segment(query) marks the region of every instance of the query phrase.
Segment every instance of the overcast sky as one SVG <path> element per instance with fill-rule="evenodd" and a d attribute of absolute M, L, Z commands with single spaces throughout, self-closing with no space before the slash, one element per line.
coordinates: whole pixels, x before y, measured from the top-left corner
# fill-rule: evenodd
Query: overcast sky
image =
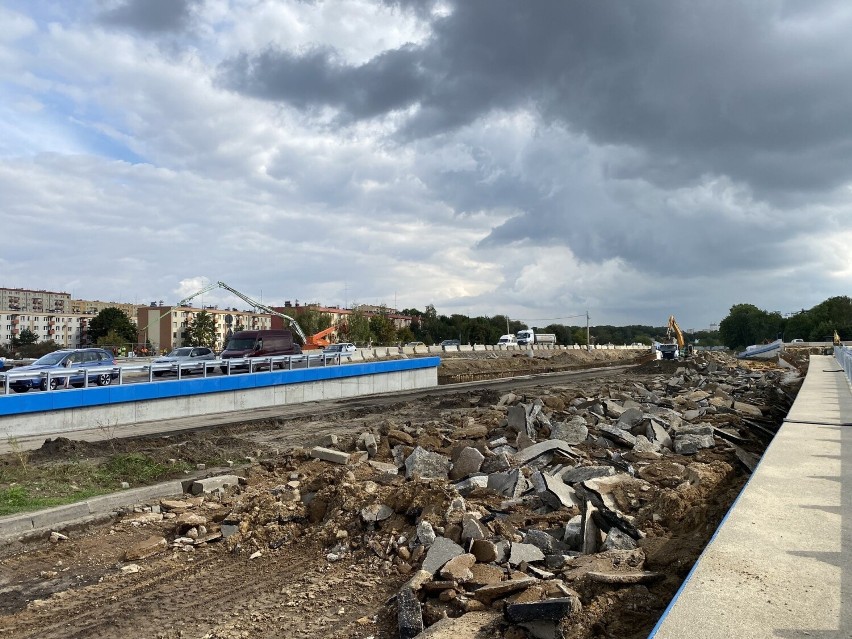
<path fill-rule="evenodd" d="M 585 319 L 556 319 L 589 312 L 592 324 L 664 324 L 673 313 L 683 328 L 709 328 L 741 301 L 784 313 L 810 307 L 834 295 L 850 295 L 852 254 L 852 4 L 842 0 L 655 0 L 631 1 L 369 0 L 0 0 L 0 286 L 69 291 L 76 297 L 116 301 L 172 303 L 218 279 L 267 303 L 381 304 L 477 315 L 507 314 L 532 324 L 584 323 Z M 205 294 L 204 304 L 234 302 L 222 291 Z"/>

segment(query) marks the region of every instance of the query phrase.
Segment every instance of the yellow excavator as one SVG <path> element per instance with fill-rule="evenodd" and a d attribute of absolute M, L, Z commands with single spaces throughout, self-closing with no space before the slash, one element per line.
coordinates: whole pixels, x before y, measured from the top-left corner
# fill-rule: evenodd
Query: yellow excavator
<path fill-rule="evenodd" d="M 691 353 L 692 349 L 692 345 L 686 345 L 683 333 L 676 321 L 675 317 L 671 315 L 668 321 L 666 338 L 667 337 L 668 344 L 660 344 L 658 348 L 661 354 L 662 359 L 675 359 L 688 357 Z"/>

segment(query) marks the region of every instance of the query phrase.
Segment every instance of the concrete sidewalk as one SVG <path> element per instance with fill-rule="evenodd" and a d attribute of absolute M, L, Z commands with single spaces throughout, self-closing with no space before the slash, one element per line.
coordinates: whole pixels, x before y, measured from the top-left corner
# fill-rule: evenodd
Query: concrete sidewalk
<path fill-rule="evenodd" d="M 680 639 L 783 638 L 804 637 L 828 639 L 852 638 L 852 442 L 852 388 L 836 361 L 832 356 L 811 356 L 808 375 L 788 416 L 753 475 L 650 637 L 654 639 Z"/>
<path fill-rule="evenodd" d="M 106 516 L 111 516 L 113 512 L 122 508 L 156 499 L 183 495 L 185 480 L 173 480 L 164 483 L 132 489 L 91 498 L 87 500 L 37 511 L 0 518 L 0 545 L 47 534 L 52 530 L 60 529 L 79 524 L 85 524 Z"/>

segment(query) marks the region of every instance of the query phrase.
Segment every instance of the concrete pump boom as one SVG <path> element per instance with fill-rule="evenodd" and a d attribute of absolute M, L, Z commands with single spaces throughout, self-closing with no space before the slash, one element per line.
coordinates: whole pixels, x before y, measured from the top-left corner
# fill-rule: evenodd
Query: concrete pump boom
<path fill-rule="evenodd" d="M 223 282 L 219 281 L 214 283 L 209 284 L 198 291 L 181 300 L 177 303 L 176 307 L 187 306 L 190 301 L 197 297 L 217 288 L 221 288 L 226 290 L 238 297 L 244 301 L 266 313 L 280 317 L 287 320 L 290 326 L 302 341 L 303 346 L 314 343 L 308 338 L 298 323 L 293 317 L 279 312 L 253 299 Z M 165 311 L 158 319 L 152 320 L 143 330 L 147 336 L 147 330 L 154 322 L 158 321 L 167 315 L 169 311 Z M 320 335 L 322 337 L 333 329 L 329 329 Z"/>
<path fill-rule="evenodd" d="M 282 318 L 288 320 L 290 326 L 302 340 L 302 344 L 305 345 L 309 343 L 309 340 L 297 322 L 294 318 L 285 314 L 279 312 L 255 300 L 235 289 L 223 282 L 219 281 L 214 285 L 210 285 L 214 288 L 217 286 L 226 290 L 253 306 L 265 312 Z M 210 290 L 209 286 L 206 290 Z"/>

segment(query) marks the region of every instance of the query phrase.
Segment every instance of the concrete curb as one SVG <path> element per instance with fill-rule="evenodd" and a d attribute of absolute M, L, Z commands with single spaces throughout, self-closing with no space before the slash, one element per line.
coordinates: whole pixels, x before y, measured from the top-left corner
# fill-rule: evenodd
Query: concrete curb
<path fill-rule="evenodd" d="M 184 491 L 184 480 L 174 480 L 163 483 L 94 497 L 85 501 L 17 515 L 0 518 L 0 545 L 31 539 L 47 533 L 73 525 L 80 525 L 100 520 L 119 509 L 136 505 L 148 500 L 172 496 L 182 495 Z"/>

